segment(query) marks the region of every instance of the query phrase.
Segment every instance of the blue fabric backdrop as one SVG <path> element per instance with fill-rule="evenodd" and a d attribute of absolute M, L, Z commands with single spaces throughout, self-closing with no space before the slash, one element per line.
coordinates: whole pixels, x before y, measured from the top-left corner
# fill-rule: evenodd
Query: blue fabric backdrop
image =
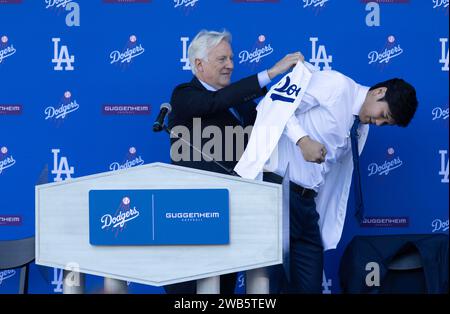
<path fill-rule="evenodd" d="M 192 75 L 186 62 L 186 46 L 200 29 L 227 30 L 232 33 L 235 58 L 234 80 L 268 68 L 289 52 L 301 50 L 310 63 L 342 72 L 361 84 L 370 85 L 392 77 L 403 77 L 416 87 L 419 100 L 418 113 L 408 128 L 372 128 L 362 158 L 362 181 L 368 219 L 363 226 L 358 226 L 352 214 L 348 214 L 343 236 L 338 248 L 326 253 L 324 276 L 324 293 L 339 293 L 337 270 L 343 250 L 354 235 L 448 232 L 448 68 L 448 0 L 379 0 L 374 2 L 333 0 L 234 0 L 88 0 L 0 0 L 0 200 L 0 240 L 18 239 L 34 235 L 34 187 L 36 183 L 50 182 L 159 161 L 169 162 L 169 143 L 166 134 L 152 132 L 151 127 L 161 103 L 169 101 L 173 86 L 191 79 Z M 61 293 L 61 270 L 32 265 L 30 277 L 30 293 Z M 15 293 L 18 283 L 18 270 L 0 271 L 0 293 Z M 131 293 L 163 293 L 161 288 L 130 283 Z M 101 291 L 102 278 L 87 275 L 87 292 Z M 240 274 L 237 291 L 243 291 L 244 277 Z M 349 212 L 354 213 L 350 200 Z"/>

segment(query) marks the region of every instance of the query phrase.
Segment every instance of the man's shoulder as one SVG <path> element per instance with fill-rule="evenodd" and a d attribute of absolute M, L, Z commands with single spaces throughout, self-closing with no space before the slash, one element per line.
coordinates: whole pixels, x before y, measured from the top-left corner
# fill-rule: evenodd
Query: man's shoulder
<path fill-rule="evenodd" d="M 311 78 L 312 86 L 315 86 L 323 90 L 323 89 L 327 90 L 331 92 L 332 91 L 336 92 L 345 90 L 349 88 L 353 88 L 356 84 L 351 78 L 337 71 L 333 70 L 325 70 L 321 71 L 314 72 Z"/>
<path fill-rule="evenodd" d="M 194 77 L 191 81 L 182 83 L 177 85 L 174 89 L 173 91 L 183 90 L 191 88 L 194 89 L 201 89 L 201 83 L 197 80 Z"/>
<path fill-rule="evenodd" d="M 334 81 L 338 83 L 344 83 L 350 81 L 354 81 L 349 77 L 347 76 L 342 73 L 335 70 L 324 70 L 320 71 L 317 71 L 313 73 L 313 77 L 320 79 L 325 79 L 329 81 Z"/>

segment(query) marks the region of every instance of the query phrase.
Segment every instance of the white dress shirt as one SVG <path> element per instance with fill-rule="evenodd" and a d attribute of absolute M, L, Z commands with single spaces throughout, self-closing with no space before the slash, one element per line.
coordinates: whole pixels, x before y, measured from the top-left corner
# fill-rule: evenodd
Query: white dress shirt
<path fill-rule="evenodd" d="M 288 122 L 278 143 L 278 164 L 274 172 L 280 175 L 284 174 L 287 164 L 291 165 L 289 174 L 292 181 L 304 187 L 316 190 L 323 184 L 325 174 L 329 172 L 332 164 L 338 162 L 343 155 L 351 153 L 350 130 L 354 121 L 354 116 L 358 115 L 369 88 L 356 83 L 351 79 L 335 71 L 318 71 L 313 73 L 312 77 L 304 96 L 301 101 L 299 108 L 302 107 L 302 114 L 298 108 Z M 319 164 L 305 161 L 299 147 L 296 144 L 299 139 L 306 135 L 326 146 L 327 153 L 325 162 Z"/>
<path fill-rule="evenodd" d="M 350 131 L 354 121 L 354 116 L 358 115 L 369 88 L 356 83 L 351 79 L 336 71 L 318 71 L 313 73 L 308 86 L 298 108 L 288 122 L 278 143 L 277 152 L 278 161 L 273 171 L 280 175 L 284 175 L 288 163 L 290 180 L 304 187 L 316 190 L 318 194 L 316 201 L 317 210 L 320 215 L 319 223 L 325 250 L 335 248 L 341 236 L 343 227 L 351 182 L 353 168 Z M 305 135 L 325 145 L 327 152 L 325 162 L 319 164 L 305 161 L 300 149 L 295 143 Z M 362 150 L 368 133 L 368 125 L 360 125 L 358 130 L 359 136 L 359 154 Z"/>

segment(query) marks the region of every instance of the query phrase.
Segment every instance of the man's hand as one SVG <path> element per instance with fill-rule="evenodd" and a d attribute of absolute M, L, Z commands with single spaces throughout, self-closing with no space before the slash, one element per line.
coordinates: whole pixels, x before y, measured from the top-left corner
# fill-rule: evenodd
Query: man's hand
<path fill-rule="evenodd" d="M 297 143 L 298 147 L 299 146 L 303 156 L 306 161 L 318 163 L 319 164 L 325 161 L 325 157 L 327 152 L 325 146 L 322 144 L 309 138 L 309 136 L 303 136 Z"/>
<path fill-rule="evenodd" d="M 304 61 L 304 57 L 300 52 L 296 52 L 291 54 L 287 54 L 284 58 L 277 62 L 273 67 L 268 70 L 268 75 L 271 80 L 278 75 L 284 73 L 292 68 L 296 65 L 299 60 Z"/>

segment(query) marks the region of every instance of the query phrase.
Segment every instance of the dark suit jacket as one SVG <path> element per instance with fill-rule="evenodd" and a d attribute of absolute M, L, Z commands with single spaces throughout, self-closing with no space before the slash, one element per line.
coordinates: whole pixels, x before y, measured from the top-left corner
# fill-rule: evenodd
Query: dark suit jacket
<path fill-rule="evenodd" d="M 448 293 L 449 263 L 449 244 L 448 235 L 444 234 L 412 234 L 410 235 L 355 236 L 346 248 L 342 257 L 339 271 L 341 288 L 343 293 L 386 293 L 390 288 L 386 286 L 385 280 L 389 272 L 389 264 L 395 256 L 410 246 L 416 249 L 420 255 L 423 268 L 424 285 L 427 293 Z M 370 262 L 375 262 L 379 264 L 380 268 L 380 287 L 374 286 L 368 287 L 365 282 L 365 278 L 369 272 L 364 267 Z M 402 291 L 396 293 L 407 293 L 417 288 L 413 285 L 420 285 L 420 280 L 411 283 L 406 277 L 396 277 L 403 279 L 404 283 L 399 283 L 389 282 L 397 289 Z M 410 276 L 414 276 L 413 271 Z"/>
<path fill-rule="evenodd" d="M 195 76 L 191 82 L 179 85 L 175 88 L 172 94 L 171 101 L 172 111 L 169 115 L 168 120 L 168 126 L 172 129 L 177 126 L 184 126 L 190 131 L 190 142 L 200 149 L 216 135 L 208 134 L 204 139 L 202 135 L 204 129 L 210 126 L 216 126 L 220 131 L 222 136 L 217 139 L 221 146 L 221 154 L 217 151 L 217 155 L 221 155 L 220 159 L 220 163 L 229 169 L 233 169 L 240 156 L 236 156 L 236 138 L 232 141 L 233 145 L 225 147 L 225 126 L 235 127 L 240 125 L 246 127 L 253 124 L 256 118 L 256 103 L 252 101 L 258 97 L 263 96 L 267 92 L 267 88 L 260 88 L 257 75 L 253 75 L 231 84 L 226 87 L 214 92 L 206 89 Z M 182 149 L 189 150 L 189 161 L 174 161 L 172 151 L 171 153 L 172 164 L 223 173 L 227 172 L 201 155 L 201 160 L 194 160 L 193 150 L 185 144 Z M 237 111 L 243 120 L 242 123 L 229 111 L 231 107 Z M 194 127 L 193 122 L 193 118 L 201 118 L 201 127 Z M 210 155 L 214 153 L 215 146 L 211 149 L 203 150 Z M 173 150 L 173 144 L 180 140 L 176 138 L 171 138 L 171 144 Z M 233 150 L 233 154 L 226 155 L 226 150 Z M 248 140 L 248 136 L 245 136 L 245 145 Z M 197 130 L 197 134 L 194 134 L 194 130 Z M 199 153 L 194 154 L 199 157 Z"/>

